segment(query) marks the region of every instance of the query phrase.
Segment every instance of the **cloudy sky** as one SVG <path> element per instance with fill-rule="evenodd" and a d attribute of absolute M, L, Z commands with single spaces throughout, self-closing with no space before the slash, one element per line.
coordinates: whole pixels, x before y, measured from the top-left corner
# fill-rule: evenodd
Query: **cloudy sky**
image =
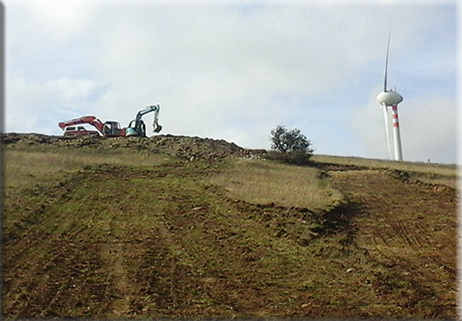
<path fill-rule="evenodd" d="M 4 0 L 6 18 L 5 43 L 6 89 L 4 131 L 62 135 L 58 122 L 86 115 L 94 115 L 103 120 L 117 120 L 125 127 L 139 110 L 150 104 L 161 104 L 160 122 L 163 126 L 162 134 L 184 135 L 224 139 L 247 148 L 270 148 L 270 131 L 278 125 L 299 129 L 312 143 L 316 153 L 373 158 L 389 158 L 382 111 L 375 97 L 382 90 L 387 39 L 391 27 L 388 85 L 405 97 L 399 108 L 404 160 L 457 163 L 457 115 L 456 92 L 457 24 L 456 1 L 329 1 L 316 0 L 280 1 L 194 1 L 24 0 Z M 151 136 L 152 114 L 144 117 Z"/>

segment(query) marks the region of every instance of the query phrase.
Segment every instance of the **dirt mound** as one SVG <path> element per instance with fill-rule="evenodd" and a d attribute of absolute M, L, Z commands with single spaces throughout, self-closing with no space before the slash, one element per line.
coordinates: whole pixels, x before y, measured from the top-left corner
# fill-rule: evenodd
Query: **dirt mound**
<path fill-rule="evenodd" d="M 159 135 L 146 138 L 132 137 L 111 137 L 107 138 L 91 136 L 74 137 L 70 136 L 52 136 L 33 133 L 29 134 L 11 133 L 2 134 L 2 144 L 6 145 L 17 144 L 39 145 L 44 144 L 63 147 L 82 148 L 119 149 L 124 149 L 143 150 L 155 153 L 162 153 L 190 160 L 199 159 L 203 159 L 212 160 L 227 157 L 259 158 L 267 152 L 264 150 L 252 150 L 243 148 L 233 143 L 220 139 L 167 135 Z"/>

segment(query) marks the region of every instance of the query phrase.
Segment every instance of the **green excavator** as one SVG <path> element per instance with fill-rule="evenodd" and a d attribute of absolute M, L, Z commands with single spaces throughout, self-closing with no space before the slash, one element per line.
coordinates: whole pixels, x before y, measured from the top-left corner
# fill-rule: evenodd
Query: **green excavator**
<path fill-rule="evenodd" d="M 146 137 L 146 126 L 142 118 L 146 114 L 154 112 L 154 119 L 152 124 L 153 126 L 153 131 L 157 133 L 162 130 L 162 126 L 158 122 L 159 113 L 160 109 L 160 105 L 151 105 L 143 109 L 138 112 L 135 119 L 131 121 L 126 129 L 125 136 L 140 137 Z"/>

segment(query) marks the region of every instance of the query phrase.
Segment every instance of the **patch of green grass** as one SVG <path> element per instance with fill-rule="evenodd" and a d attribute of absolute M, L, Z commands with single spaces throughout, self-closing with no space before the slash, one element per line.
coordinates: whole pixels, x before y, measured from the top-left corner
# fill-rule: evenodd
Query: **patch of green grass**
<path fill-rule="evenodd" d="M 281 206 L 294 207 L 303 207 L 311 209 L 319 209 L 330 208 L 334 203 L 335 207 L 345 201 L 342 194 L 333 188 L 327 180 L 320 178 L 320 172 L 318 169 L 309 167 L 300 167 L 263 160 L 236 160 L 231 162 L 228 168 L 224 171 L 212 176 L 207 180 L 211 183 L 225 188 L 229 196 L 233 198 L 256 204 L 263 204 L 274 203 Z"/>

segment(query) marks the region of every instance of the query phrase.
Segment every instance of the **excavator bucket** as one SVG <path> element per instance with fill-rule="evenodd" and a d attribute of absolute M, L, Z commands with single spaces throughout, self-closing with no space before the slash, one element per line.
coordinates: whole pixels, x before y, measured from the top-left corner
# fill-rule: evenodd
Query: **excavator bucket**
<path fill-rule="evenodd" d="M 157 121 L 153 123 L 153 131 L 157 133 L 161 131 L 162 129 L 162 127 Z"/>

